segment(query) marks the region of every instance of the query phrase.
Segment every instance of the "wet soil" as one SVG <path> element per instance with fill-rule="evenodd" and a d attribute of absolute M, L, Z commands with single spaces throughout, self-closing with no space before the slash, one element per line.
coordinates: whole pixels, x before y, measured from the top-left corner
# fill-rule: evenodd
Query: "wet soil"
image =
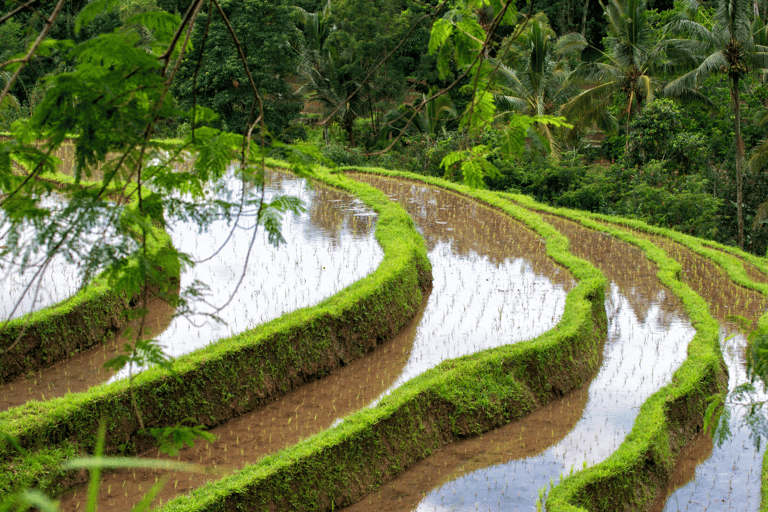
<path fill-rule="evenodd" d="M 141 326 L 141 319 L 134 319 L 105 343 L 75 355 L 49 368 L 34 373 L 26 377 L 0 385 L 0 411 L 17 406 L 32 400 L 41 401 L 83 391 L 102 383 L 114 375 L 115 371 L 103 368 L 104 363 L 121 353 L 125 343 L 132 343 Z M 165 301 L 156 298 L 148 301 L 148 312 L 144 319 L 145 339 L 149 339 L 165 330 L 171 321 L 174 311 Z"/>
<path fill-rule="evenodd" d="M 168 354 L 177 357 L 281 316 L 297 309 L 313 305 L 329 297 L 375 270 L 384 256 L 375 238 L 376 214 L 351 194 L 319 184 L 309 184 L 306 180 L 284 172 L 271 171 L 267 174 L 266 203 L 283 194 L 304 200 L 307 211 L 299 215 L 288 213 L 283 218 L 281 234 L 285 242 L 274 247 L 263 227 L 254 232 L 254 218 L 257 206 L 248 207 L 234 222 L 224 215 L 202 231 L 195 222 L 177 222 L 168 228 L 174 245 L 179 250 L 191 255 L 197 264 L 180 275 L 182 291 L 198 280 L 208 285 L 201 299 L 190 302 L 190 313 L 177 319 L 157 338 Z M 230 173 L 224 184 L 232 198 L 240 197 L 243 184 Z M 115 378 L 124 378 L 128 372 L 123 371 Z M 238 207 L 228 213 L 234 218 Z"/>
<path fill-rule="evenodd" d="M 424 301 L 413 319 L 392 339 L 379 346 L 375 351 L 334 372 L 322 379 L 303 386 L 269 405 L 242 416 L 211 430 L 218 438 L 214 443 L 201 442 L 191 448 L 184 448 L 177 457 L 163 456 L 155 450 L 145 453 L 142 457 L 165 458 L 201 464 L 228 472 L 257 461 L 264 456 L 286 447 L 330 427 L 337 420 L 366 406 L 392 384 L 401 372 L 409 356 L 415 334 L 429 297 L 426 293 Z M 106 473 L 100 489 L 99 508 L 117 512 L 131 509 L 165 471 L 137 470 Z M 154 503 L 168 500 L 179 494 L 201 486 L 210 480 L 222 476 L 172 473 L 169 482 Z M 85 488 L 61 497 L 61 511 L 84 510 Z"/>
<path fill-rule="evenodd" d="M 611 284 L 605 300 L 609 324 L 601 369 L 590 385 L 538 410 L 523 420 L 493 431 L 481 437 L 446 447 L 351 507 L 352 510 L 422 511 L 473 510 L 535 510 L 540 490 L 567 474 L 603 460 L 617 449 L 632 426 L 639 407 L 647 397 L 669 381 L 671 374 L 685 360 L 688 343 L 695 334 L 677 297 L 661 285 L 656 275 L 657 267 L 637 248 L 611 236 L 587 229 L 575 223 L 553 216 L 544 217 L 571 240 L 571 251 L 601 268 Z"/>

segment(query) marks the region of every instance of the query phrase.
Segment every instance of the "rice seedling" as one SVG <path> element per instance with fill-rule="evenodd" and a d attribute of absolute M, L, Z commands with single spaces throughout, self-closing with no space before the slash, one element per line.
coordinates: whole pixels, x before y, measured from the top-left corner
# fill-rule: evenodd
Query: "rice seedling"
<path fill-rule="evenodd" d="M 570 469 L 592 465 L 602 460 L 615 451 L 631 428 L 639 407 L 647 397 L 668 381 L 672 373 L 685 359 L 687 346 L 694 332 L 680 304 L 673 299 L 661 300 L 664 289 L 653 275 L 655 268 L 638 250 L 612 237 L 607 237 L 565 221 L 548 218 L 561 232 L 569 236 L 573 253 L 598 264 L 611 282 L 605 301 L 608 317 L 608 334 L 601 368 L 581 398 L 576 393 L 533 413 L 524 419 L 475 439 L 462 442 L 470 452 L 471 463 L 444 448 L 429 458 L 448 469 L 437 478 L 429 474 L 429 467 L 421 466 L 400 475 L 393 485 L 401 495 L 406 492 L 404 482 L 420 482 L 419 491 L 403 496 L 403 507 L 396 510 L 474 510 L 479 503 L 486 510 L 532 510 L 547 497 L 538 495 L 539 490 L 553 487 L 557 478 Z M 487 481 L 501 481 L 522 472 L 527 478 L 512 480 L 503 488 L 486 485 Z M 461 497 L 477 493 L 477 499 L 462 504 Z M 382 504 L 393 497 L 384 493 Z"/>

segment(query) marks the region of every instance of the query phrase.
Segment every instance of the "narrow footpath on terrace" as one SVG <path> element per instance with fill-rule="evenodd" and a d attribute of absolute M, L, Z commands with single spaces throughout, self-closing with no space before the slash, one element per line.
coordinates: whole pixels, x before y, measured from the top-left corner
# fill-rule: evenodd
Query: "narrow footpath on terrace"
<path fill-rule="evenodd" d="M 615 451 L 631 428 L 640 406 L 646 398 L 666 383 L 686 357 L 686 350 L 694 331 L 680 302 L 656 277 L 657 267 L 635 246 L 561 218 L 545 214 L 544 218 L 571 241 L 571 252 L 599 267 L 610 283 L 605 302 L 608 318 L 608 338 L 603 349 L 601 369 L 589 385 L 545 406 L 526 417 L 478 437 L 446 446 L 348 509 L 352 510 L 413 511 L 535 510 L 547 489 L 565 475 L 601 461 Z"/>
<path fill-rule="evenodd" d="M 150 299 L 144 320 L 145 337 L 157 338 L 168 354 L 177 357 L 297 309 L 318 303 L 373 271 L 381 263 L 382 253 L 375 239 L 375 214 L 352 195 L 318 184 L 309 189 L 305 180 L 286 173 L 272 172 L 268 175 L 267 200 L 278 194 L 299 197 L 305 202 L 307 212 L 301 215 L 287 214 L 282 226 L 282 233 L 286 242 L 279 247 L 271 246 L 262 231 L 254 242 L 247 268 L 243 269 L 251 240 L 252 211 L 242 213 L 236 226 L 227 220 L 227 216 L 235 216 L 237 211 L 226 212 L 204 232 L 198 232 L 195 222 L 179 223 L 169 228 L 175 247 L 201 261 L 192 269 L 181 274 L 182 288 L 197 280 L 210 285 L 203 302 L 192 303 L 193 314 L 174 317 L 175 311 L 160 299 Z M 105 343 L 20 379 L 0 385 L 0 410 L 21 405 L 30 400 L 44 400 L 83 391 L 100 384 L 128 376 L 127 368 L 118 373 L 103 367 L 104 363 L 117 355 L 138 331 L 142 320 L 138 319 L 130 322 Z M 240 194 L 238 181 L 231 176 L 227 181 L 229 193 Z M 219 306 L 229 302 L 228 306 L 218 312 L 207 304 Z M 77 273 L 77 263 L 72 261 L 70 274 Z M 209 316 L 214 314 L 223 321 L 218 323 Z M 55 300 L 63 300 L 68 296 L 59 294 Z"/>
<path fill-rule="evenodd" d="M 213 443 L 199 443 L 193 448 L 184 449 L 175 459 L 215 467 L 226 472 L 254 463 L 266 455 L 330 427 L 346 416 L 373 403 L 390 389 L 447 359 L 516 341 L 529 339 L 554 327 L 562 314 L 567 292 L 576 284 L 568 271 L 552 262 L 546 253 L 545 246 L 535 234 L 504 214 L 457 194 L 427 187 L 414 187 L 409 183 L 394 183 L 411 195 L 404 201 L 426 239 L 434 278 L 432 291 L 416 318 L 393 339 L 362 358 L 349 364 L 320 380 L 307 384 L 269 404 L 212 429 L 218 440 Z M 156 481 L 162 472 L 137 470 L 106 474 L 101 489 L 100 506 L 116 511 L 129 510 Z M 170 482 L 158 497 L 161 502 L 200 486 L 217 476 L 180 474 L 171 474 Z M 84 488 L 62 496 L 62 510 L 82 510 L 84 506 Z M 160 456 L 155 450 L 144 455 L 151 457 Z"/>

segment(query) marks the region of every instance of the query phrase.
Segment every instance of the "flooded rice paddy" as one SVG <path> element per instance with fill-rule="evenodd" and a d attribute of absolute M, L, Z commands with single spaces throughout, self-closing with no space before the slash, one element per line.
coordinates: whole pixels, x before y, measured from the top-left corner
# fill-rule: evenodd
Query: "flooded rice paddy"
<path fill-rule="evenodd" d="M 174 245 L 178 250 L 191 255 L 196 265 L 181 275 L 182 290 L 197 281 L 208 284 L 204 295 L 191 304 L 192 313 L 173 320 L 166 330 L 155 336 L 169 355 L 176 357 L 276 318 L 286 313 L 318 303 L 365 276 L 377 268 L 384 255 L 375 238 L 375 214 L 351 195 L 320 185 L 308 188 L 306 180 L 288 174 L 275 172 L 270 174 L 265 199 L 268 203 L 279 195 L 298 197 L 307 205 L 307 213 L 299 215 L 286 212 L 281 232 L 285 242 L 276 247 L 270 244 L 265 229 L 259 228 L 254 239 L 254 219 L 256 208 L 242 213 L 236 223 L 223 219 L 216 221 L 203 232 L 199 231 L 196 223 L 178 223 L 168 228 Z M 227 185 L 233 197 L 240 197 L 240 180 L 229 178 Z M 123 371 L 112 379 L 126 376 L 128 371 Z"/>
<path fill-rule="evenodd" d="M 278 247 L 270 245 L 261 227 L 251 248 L 253 218 L 246 211 L 237 224 L 222 219 L 216 221 L 202 234 L 190 223 L 177 223 L 168 229 L 176 247 L 202 262 L 181 275 L 182 288 L 197 280 L 207 283 L 209 288 L 202 301 L 192 304 L 196 314 L 173 317 L 173 311 L 159 299 L 151 302 L 145 322 L 146 335 L 155 337 L 170 355 L 176 357 L 299 308 L 318 303 L 373 271 L 384 256 L 375 239 L 375 214 L 351 195 L 320 185 L 308 188 L 306 180 L 288 174 L 273 172 L 267 190 L 267 201 L 278 194 L 299 197 L 306 203 L 306 212 L 300 215 L 286 214 L 281 228 L 285 243 Z M 117 374 L 102 368 L 103 363 L 113 357 L 139 328 L 136 320 L 109 342 L 23 379 L 0 386 L 0 407 L 6 408 L 21 404 L 31 399 L 44 399 L 84 390 L 107 380 L 127 376 L 127 368 Z M 236 179 L 230 179 L 230 187 L 238 194 Z M 215 312 L 222 322 L 214 321 L 209 315 Z M 251 257 L 245 265 L 248 249 Z"/>
<path fill-rule="evenodd" d="M 30 222 L 14 228 L 0 211 L 0 253 L 11 250 L 7 241 L 11 238 L 17 239 L 16 245 L 20 250 L 17 254 L 9 253 L 0 258 L 0 321 L 21 317 L 29 313 L 57 303 L 72 296 L 82 287 L 83 251 L 96 244 L 111 244 L 116 240 L 108 222 L 102 222 L 76 234 L 54 224 L 47 228 L 47 242 L 40 244 L 36 238 L 36 229 Z M 59 225 L 66 225 L 63 221 L 70 218 L 64 211 L 67 205 L 65 198 L 58 194 L 53 193 L 39 199 L 37 206 L 51 211 L 52 219 L 56 219 Z M 63 242 L 62 250 L 49 257 L 47 250 Z M 70 245 L 72 239 L 79 243 Z"/>
<path fill-rule="evenodd" d="M 640 405 L 654 392 L 669 381 L 671 375 L 685 359 L 687 346 L 695 333 L 680 303 L 655 277 L 656 267 L 636 248 L 613 237 L 589 230 L 569 221 L 551 216 L 544 218 L 571 240 L 571 252 L 599 266 L 611 284 L 605 302 L 608 315 L 608 338 L 604 346 L 602 367 L 587 388 L 574 392 L 541 408 L 522 420 L 507 425 L 478 438 L 445 447 L 349 509 L 353 510 L 422 511 L 473 511 L 477 510 L 534 511 L 548 489 L 562 477 L 603 460 L 616 450 L 632 427 Z"/>
<path fill-rule="evenodd" d="M 415 319 L 390 341 L 363 358 L 266 406 L 213 429 L 219 440 L 183 450 L 177 458 L 231 471 L 331 426 L 353 412 L 373 404 L 388 391 L 447 359 L 534 337 L 557 324 L 573 280 L 569 272 L 547 258 L 543 241 L 509 217 L 456 194 L 410 182 L 354 173 L 352 177 L 378 187 L 409 211 L 426 241 L 433 268 L 434 287 Z M 571 241 L 571 252 L 599 266 L 610 283 L 605 302 L 609 325 L 600 369 L 589 385 L 549 404 L 522 419 L 479 437 L 446 446 L 348 509 L 393 511 L 504 510 L 534 510 L 560 478 L 601 461 L 615 451 L 631 428 L 641 404 L 665 383 L 685 359 L 687 346 L 695 333 L 678 299 L 657 281 L 655 266 L 634 246 L 555 216 L 544 216 Z M 294 177 L 276 174 L 270 194 L 300 195 L 307 201 L 310 220 L 303 225 L 288 216 L 283 233 L 288 242 L 271 256 L 264 256 L 265 238 L 243 274 L 242 254 L 250 242 L 247 215 L 232 233 L 231 246 L 218 263 L 200 263 L 201 277 L 211 284 L 207 303 L 234 306 L 232 315 L 222 309 L 225 325 L 209 320 L 204 303 L 191 322 L 158 307 L 149 323 L 172 354 L 184 353 L 304 305 L 318 302 L 317 290 L 335 286 L 348 272 L 360 279 L 349 266 L 377 265 L 381 257 L 372 235 L 375 218 L 355 200 L 323 187 L 309 191 Z M 672 484 L 656 502 L 651 511 L 714 510 L 759 510 L 761 453 L 755 450 L 737 410 L 730 422 L 735 435 L 721 447 L 713 446 L 710 438 L 700 435 L 680 455 Z M 683 279 L 709 303 L 713 315 L 724 327 L 721 339 L 730 373 L 729 387 L 744 381 L 744 339 L 726 319 L 729 313 L 755 319 L 768 307 L 765 298 L 735 285 L 711 262 L 664 238 L 645 235 L 683 265 Z M 140 471 L 105 474 L 100 504 L 110 510 L 129 510 L 160 476 L 158 472 Z M 219 225 L 202 234 L 190 225 L 179 224 L 170 232 L 178 248 L 205 260 L 229 234 L 231 226 Z M 64 379 L 45 389 L 44 372 L 13 384 L 26 386 L 15 401 L 49 397 L 64 386 Z M 172 474 L 160 501 L 203 485 L 211 476 Z M 99 372 L 97 358 L 51 369 L 82 381 L 83 367 Z M 82 510 L 83 489 L 62 498 L 62 510 Z M 747 263 L 746 272 L 757 281 L 768 282 L 764 273 Z M 359 252 L 347 255 L 350 235 L 362 238 Z M 176 345 L 163 337 L 176 328 L 185 340 Z M 319 232 L 326 249 L 312 249 L 312 238 Z M 243 275 L 243 282 L 230 302 L 234 284 Z M 7 386 L 0 389 L 0 396 L 13 396 Z M 289 298 L 283 293 L 285 287 L 298 290 Z M 105 380 L 102 372 L 86 387 Z M 282 265 L 281 270 L 269 271 L 269 263 Z M 105 359 L 109 350 L 101 347 L 99 357 Z M 196 277 L 183 275 L 182 286 Z"/>
<path fill-rule="evenodd" d="M 659 497 L 651 510 L 655 512 L 710 511 L 726 511 L 754 512 L 760 510 L 761 492 L 761 470 L 764 447 L 757 451 L 750 437 L 750 431 L 744 424 L 744 408 L 732 408 L 732 415 L 729 423 L 732 434 L 721 446 L 713 445 L 711 438 L 698 439 L 690 444 L 689 457 L 678 465 L 673 484 Z M 729 390 L 746 381 L 746 338 L 727 317 L 735 315 L 751 320 L 754 329 L 757 319 L 768 309 L 768 298 L 733 283 L 724 271 L 709 260 L 666 238 L 639 233 L 635 233 L 667 251 L 683 268 L 683 280 L 710 305 L 710 311 L 721 326 L 720 342 L 729 373 Z M 759 270 L 745 266 L 750 276 L 759 280 Z M 768 399 L 768 393 L 763 393 L 758 397 L 762 400 Z"/>
<path fill-rule="evenodd" d="M 567 293 L 575 284 L 570 272 L 556 264 L 547 256 L 544 243 L 537 235 L 506 215 L 470 199 L 445 190 L 411 182 L 363 174 L 350 174 L 354 179 L 376 186 L 410 213 L 426 242 L 433 275 L 433 292 L 418 331 L 410 358 L 393 388 L 446 360 L 509 343 L 530 339 L 554 327 L 562 315 Z"/>
<path fill-rule="evenodd" d="M 426 239 L 433 268 L 434 287 L 417 318 L 392 341 L 363 358 L 318 381 L 303 387 L 271 404 L 214 429 L 214 433 L 221 436 L 215 443 L 204 443 L 180 453 L 181 460 L 234 469 L 328 427 L 348 414 L 372 404 L 388 390 L 448 358 L 532 337 L 553 327 L 562 313 L 566 292 L 575 284 L 570 273 L 552 262 L 534 234 L 506 216 L 461 196 L 440 190 L 393 181 L 385 191 L 407 204 Z M 126 510 L 154 483 L 157 473 L 137 472 L 108 474 L 101 502 L 114 510 Z M 173 475 L 174 486 L 163 491 L 160 499 L 168 499 L 179 493 L 203 484 L 208 477 Z M 63 498 L 64 510 L 78 510 L 81 492 Z"/>

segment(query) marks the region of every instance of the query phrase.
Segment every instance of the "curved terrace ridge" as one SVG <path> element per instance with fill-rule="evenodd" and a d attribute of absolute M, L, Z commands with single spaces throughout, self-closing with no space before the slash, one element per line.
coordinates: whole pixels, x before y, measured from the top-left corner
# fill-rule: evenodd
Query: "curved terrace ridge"
<path fill-rule="evenodd" d="M 263 404 L 307 381 L 317 378 L 367 352 L 395 334 L 418 309 L 423 293 L 431 283 L 430 268 L 422 242 L 407 214 L 378 193 L 321 170 L 315 176 L 327 184 L 353 192 L 379 214 L 376 236 L 384 251 L 384 259 L 376 271 L 315 306 L 299 310 L 178 359 L 175 366 L 179 380 L 171 378 L 164 370 L 152 369 L 141 373 L 133 383 L 147 424 L 173 424 L 195 414 L 208 427 L 226 421 L 233 416 Z M 94 417 L 109 417 L 108 429 L 113 441 L 107 448 L 111 452 L 137 453 L 152 444 L 150 439 L 138 433 L 139 427 L 131 415 L 126 383 L 119 382 L 94 388 L 87 392 L 16 408 L 0 414 L 6 432 L 16 437 L 31 454 L 20 458 L 11 446 L 0 449 L 4 467 L 15 469 L 6 473 L 1 486 L 7 492 L 36 481 L 56 493 L 73 483 L 65 473 L 55 469 L 55 465 L 76 453 L 89 453 L 93 447 Z M 237 397 L 238 408 L 229 407 L 233 396 Z"/>
<path fill-rule="evenodd" d="M 393 391 L 375 407 L 349 416 L 337 426 L 193 492 L 166 505 L 162 510 L 206 510 L 223 508 L 329 509 L 351 503 L 438 448 L 456 439 L 477 434 L 525 415 L 533 409 L 582 385 L 597 369 L 598 349 L 605 337 L 604 278 L 591 264 L 570 254 L 567 249 L 567 240 L 537 215 L 512 206 L 490 194 L 458 186 L 449 187 L 454 191 L 502 210 L 535 231 L 545 244 L 547 255 L 574 274 L 579 283 L 568 294 L 563 315 L 556 327 L 533 339 L 446 361 L 436 368 L 425 372 Z"/>

